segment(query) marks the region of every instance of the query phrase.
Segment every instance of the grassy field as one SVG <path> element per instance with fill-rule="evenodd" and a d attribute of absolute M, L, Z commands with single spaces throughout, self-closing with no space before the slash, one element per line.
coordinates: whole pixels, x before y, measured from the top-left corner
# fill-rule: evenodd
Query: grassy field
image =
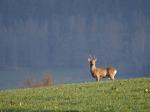
<path fill-rule="evenodd" d="M 23 111 L 30 112 L 41 112 L 39 111 L 48 112 L 150 112 L 150 78 L 138 78 L 140 79 L 121 80 L 111 81 L 91 82 L 87 83 L 71 84 L 58 85 L 51 87 L 35 88 L 10 90 L 0 91 L 0 112 L 25 112 Z"/>

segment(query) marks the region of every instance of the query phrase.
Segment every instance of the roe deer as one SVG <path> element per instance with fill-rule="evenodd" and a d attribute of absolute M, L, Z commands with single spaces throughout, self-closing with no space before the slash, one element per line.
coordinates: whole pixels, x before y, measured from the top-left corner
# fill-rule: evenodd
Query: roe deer
<path fill-rule="evenodd" d="M 94 55 L 94 57 L 89 56 L 91 57 L 87 59 L 89 60 L 88 61 L 90 65 L 90 70 L 91 74 L 96 80 L 97 81 L 98 81 L 102 78 L 106 78 L 106 77 L 111 79 L 114 80 L 115 78 L 115 74 L 116 76 L 117 70 L 116 69 L 112 67 L 108 68 L 96 68 L 96 62 L 97 60 Z"/>

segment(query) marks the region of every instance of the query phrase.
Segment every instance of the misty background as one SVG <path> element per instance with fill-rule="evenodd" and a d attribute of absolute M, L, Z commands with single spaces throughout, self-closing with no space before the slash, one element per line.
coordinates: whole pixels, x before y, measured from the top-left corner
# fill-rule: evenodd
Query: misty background
<path fill-rule="evenodd" d="M 134 77 L 136 76 L 141 77 L 150 76 L 150 43 L 150 13 L 149 0 L 0 0 L 0 72 L 0 89 L 6 86 L 5 82 L 11 82 L 14 73 L 16 77 L 25 77 L 27 75 L 26 71 L 17 72 L 18 75 L 16 76 L 16 71 L 18 70 L 26 69 L 37 72 L 44 69 L 48 69 L 49 71 L 54 72 L 54 79 L 58 82 L 70 82 L 87 81 L 91 79 L 87 59 L 90 54 L 96 56 L 98 60 L 97 63 L 97 67 L 105 67 L 112 66 L 118 68 L 118 77 Z M 64 81 L 69 77 L 68 81 Z M 12 82 L 13 83 L 15 82 L 15 78 Z"/>

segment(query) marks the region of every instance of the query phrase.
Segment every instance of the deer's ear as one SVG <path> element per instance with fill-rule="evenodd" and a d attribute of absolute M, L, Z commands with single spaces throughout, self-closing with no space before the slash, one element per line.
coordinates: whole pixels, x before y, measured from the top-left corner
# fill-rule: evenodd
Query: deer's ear
<path fill-rule="evenodd" d="M 94 55 L 93 58 L 96 62 L 97 60 L 97 59 Z"/>
<path fill-rule="evenodd" d="M 90 60 L 92 59 L 88 58 L 88 62 L 92 61 Z"/>
<path fill-rule="evenodd" d="M 97 58 L 95 58 L 95 61 L 97 61 Z"/>

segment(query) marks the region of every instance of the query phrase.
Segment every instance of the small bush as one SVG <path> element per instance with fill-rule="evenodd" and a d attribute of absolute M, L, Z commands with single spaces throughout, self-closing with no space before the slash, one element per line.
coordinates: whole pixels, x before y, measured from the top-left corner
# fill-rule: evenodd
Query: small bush
<path fill-rule="evenodd" d="M 38 87 L 51 86 L 54 84 L 53 78 L 51 74 L 45 74 L 41 80 L 27 80 L 26 82 L 26 86 L 29 87 Z"/>

